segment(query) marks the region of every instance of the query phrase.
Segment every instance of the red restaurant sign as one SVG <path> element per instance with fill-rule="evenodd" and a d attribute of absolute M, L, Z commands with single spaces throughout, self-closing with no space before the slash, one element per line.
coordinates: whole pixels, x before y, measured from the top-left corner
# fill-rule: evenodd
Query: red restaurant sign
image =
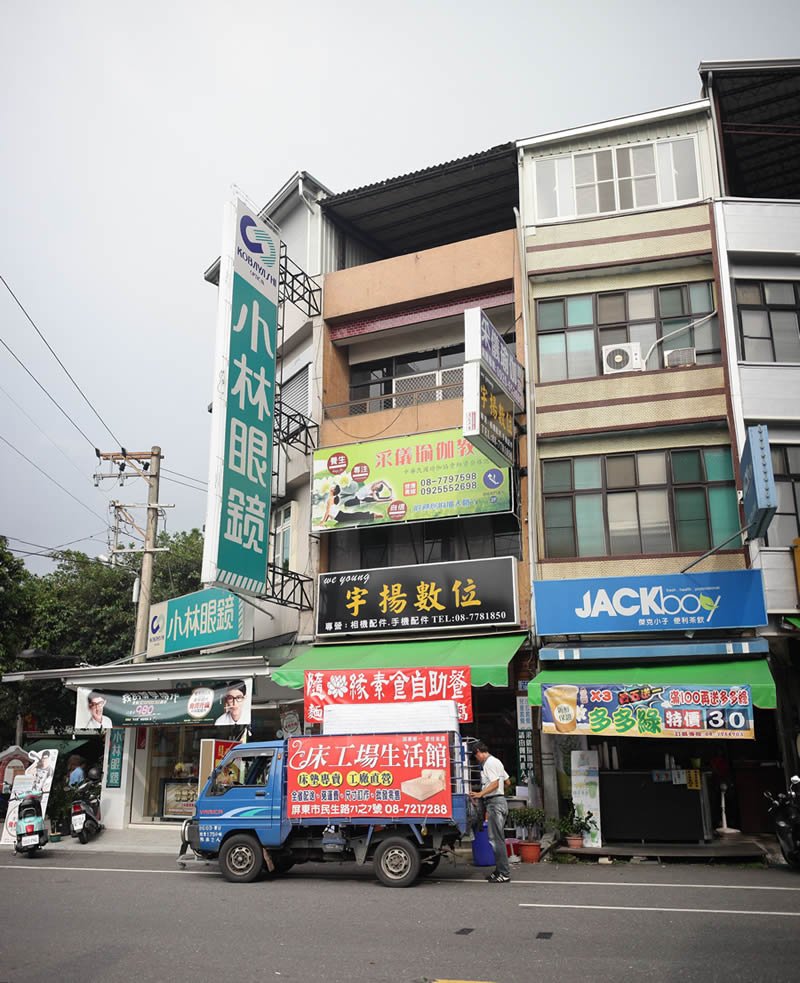
<path fill-rule="evenodd" d="M 321 818 L 365 819 L 377 816 L 396 817 L 452 817 L 450 758 L 447 734 L 405 734 L 399 735 L 309 737 L 289 739 L 287 777 L 288 819 Z"/>
<path fill-rule="evenodd" d="M 410 669 L 306 670 L 304 692 L 305 720 L 311 724 L 323 721 L 323 706 L 334 704 L 363 705 L 451 700 L 457 702 L 459 723 L 472 722 L 471 675 L 469 666 L 453 667 L 433 667 Z"/>

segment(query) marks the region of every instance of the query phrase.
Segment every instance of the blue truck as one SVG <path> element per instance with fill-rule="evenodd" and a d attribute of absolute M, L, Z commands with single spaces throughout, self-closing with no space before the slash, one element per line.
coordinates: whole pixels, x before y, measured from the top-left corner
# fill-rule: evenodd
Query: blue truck
<path fill-rule="evenodd" d="M 247 883 L 262 877 L 276 878 L 302 862 L 350 861 L 361 865 L 372 861 L 378 879 L 388 887 L 406 887 L 435 871 L 443 855 L 453 855 L 454 847 L 468 831 L 469 766 L 466 748 L 457 732 L 444 733 L 292 737 L 287 740 L 241 744 L 231 749 L 209 778 L 197 800 L 193 818 L 184 821 L 179 865 L 184 868 L 188 859 L 218 860 L 222 875 L 231 882 Z"/>

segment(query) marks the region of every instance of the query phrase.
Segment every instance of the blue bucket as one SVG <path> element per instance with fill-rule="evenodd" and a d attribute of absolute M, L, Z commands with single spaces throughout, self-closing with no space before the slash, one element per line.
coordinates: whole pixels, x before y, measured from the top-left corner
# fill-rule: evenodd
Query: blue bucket
<path fill-rule="evenodd" d="M 475 832 L 472 844 L 473 864 L 480 867 L 495 866 L 495 858 L 494 851 L 488 837 L 488 824 L 484 822 L 482 828 Z"/>

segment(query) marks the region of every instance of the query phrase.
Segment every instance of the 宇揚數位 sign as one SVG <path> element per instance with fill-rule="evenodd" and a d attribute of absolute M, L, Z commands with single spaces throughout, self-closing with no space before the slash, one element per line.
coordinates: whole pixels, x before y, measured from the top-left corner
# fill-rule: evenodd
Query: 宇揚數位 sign
<path fill-rule="evenodd" d="M 514 405 L 512 399 L 493 379 L 480 362 L 469 362 L 464 364 L 463 435 L 498 466 L 507 467 L 512 464 L 514 449 Z"/>
<path fill-rule="evenodd" d="M 510 511 L 512 503 L 509 469 L 498 467 L 464 438 L 459 428 L 318 449 L 314 453 L 312 499 L 312 531 L 320 532 L 369 526 Z"/>
<path fill-rule="evenodd" d="M 764 536 L 777 509 L 777 498 L 767 425 L 762 425 L 747 427 L 747 436 L 741 462 L 743 505 L 749 539 L 760 538 Z"/>
<path fill-rule="evenodd" d="M 275 232 L 237 198 L 227 206 L 220 272 L 207 516 L 202 578 L 204 583 L 230 587 L 245 593 L 260 594 L 266 590 L 269 522 L 271 498 L 275 372 L 280 241 Z"/>
<path fill-rule="evenodd" d="M 467 629 L 518 624 L 516 573 L 517 561 L 511 557 L 494 558 L 339 572 L 320 574 L 318 580 L 317 635 L 365 634 Z"/>
<path fill-rule="evenodd" d="M 152 657 L 219 645 L 240 640 L 245 634 L 245 605 L 236 594 L 220 588 L 209 588 L 150 606 L 147 655 Z"/>
<path fill-rule="evenodd" d="M 501 387 L 512 399 L 518 410 L 523 410 L 525 405 L 524 390 L 524 368 L 513 356 L 505 340 L 484 311 L 480 308 L 469 308 L 464 311 L 465 343 L 465 362 L 477 361 L 482 363 L 494 377 Z"/>
<path fill-rule="evenodd" d="M 765 625 L 767 620 L 761 571 L 752 569 L 657 576 L 534 581 L 533 589 L 537 635 L 584 635 L 609 633 L 732 629 Z"/>

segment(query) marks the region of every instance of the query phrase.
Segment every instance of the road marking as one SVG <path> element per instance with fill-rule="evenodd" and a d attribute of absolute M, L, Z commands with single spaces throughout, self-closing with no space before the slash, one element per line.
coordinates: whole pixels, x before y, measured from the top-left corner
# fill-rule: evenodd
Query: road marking
<path fill-rule="evenodd" d="M 678 888 L 708 889 L 715 890 L 745 890 L 768 891 L 800 892 L 800 887 L 749 885 L 723 885 L 692 883 L 668 882 L 597 882 L 572 880 L 568 881 L 558 880 L 526 880 L 512 879 L 511 884 L 518 885 L 545 885 L 568 886 L 608 887 Z M 481 880 L 469 879 L 460 879 L 459 883 L 483 884 L 487 882 Z M 437 879 L 440 883 L 444 883 L 445 878 Z M 448 878 L 447 880 L 457 880 Z"/>
<path fill-rule="evenodd" d="M 800 912 L 790 912 L 751 910 L 704 909 L 690 908 L 619 906 L 585 905 L 532 903 L 521 903 L 518 907 L 529 908 L 548 908 L 592 910 L 651 912 L 722 914 L 733 915 L 758 915 L 792 917 L 800 917 Z"/>
<path fill-rule="evenodd" d="M 161 874 L 178 875 L 190 873 L 217 873 L 217 870 L 169 870 L 147 869 L 115 868 L 73 867 L 49 865 L 45 866 L 37 864 L 36 866 L 20 864 L 0 864 L 0 869 L 22 870 L 35 872 L 54 871 L 91 872 L 118 872 L 140 874 Z"/>

